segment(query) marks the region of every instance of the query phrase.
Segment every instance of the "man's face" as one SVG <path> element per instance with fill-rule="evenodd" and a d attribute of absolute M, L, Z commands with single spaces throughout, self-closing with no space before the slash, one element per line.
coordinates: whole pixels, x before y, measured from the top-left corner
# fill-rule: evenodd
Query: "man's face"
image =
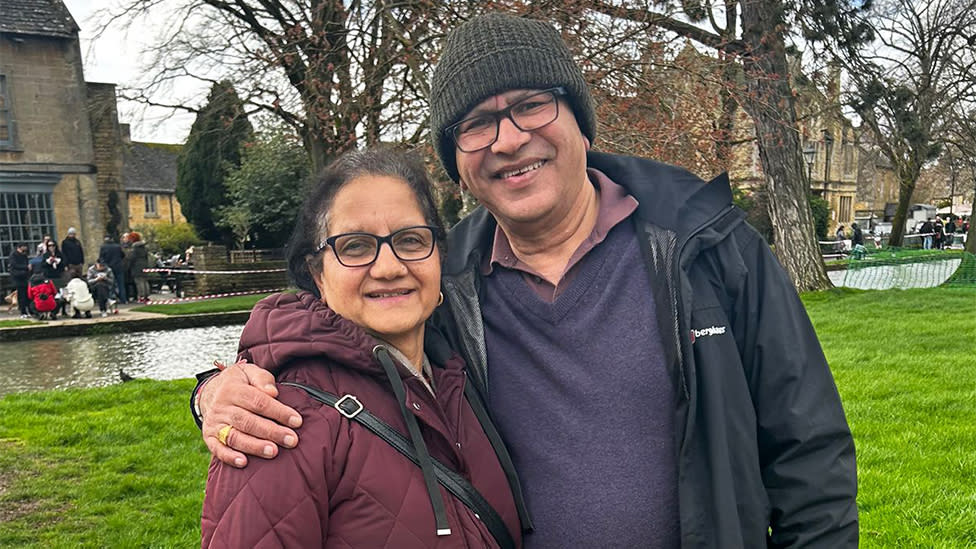
<path fill-rule="evenodd" d="M 588 185 L 585 156 L 589 143 L 580 130 L 569 104 L 563 99 L 559 99 L 559 115 L 554 122 L 536 130 L 525 132 L 515 127 L 509 118 L 501 118 L 497 141 L 487 148 L 469 154 L 455 149 L 456 159 L 462 185 L 493 214 L 503 227 L 555 223 L 567 215 L 584 185 Z M 511 90 L 482 101 L 461 118 L 466 119 L 476 115 L 498 111 L 540 90 Z"/>

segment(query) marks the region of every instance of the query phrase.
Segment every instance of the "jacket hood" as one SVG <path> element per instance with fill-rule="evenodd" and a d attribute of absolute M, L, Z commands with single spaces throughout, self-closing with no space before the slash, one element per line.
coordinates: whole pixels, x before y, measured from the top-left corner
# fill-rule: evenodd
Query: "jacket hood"
<path fill-rule="evenodd" d="M 383 370 L 373 357 L 372 350 L 377 342 L 360 327 L 336 313 L 309 292 L 275 294 L 263 299 L 255 305 L 241 335 L 238 351 L 238 358 L 245 358 L 276 374 L 293 361 L 308 358 L 328 356 L 329 361 L 338 366 L 362 371 L 366 374 L 384 376 Z"/>

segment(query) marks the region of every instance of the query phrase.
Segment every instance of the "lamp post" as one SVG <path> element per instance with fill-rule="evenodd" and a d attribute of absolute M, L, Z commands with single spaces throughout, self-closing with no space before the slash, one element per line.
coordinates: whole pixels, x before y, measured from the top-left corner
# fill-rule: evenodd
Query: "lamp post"
<path fill-rule="evenodd" d="M 815 160 L 816 154 L 816 149 L 812 143 L 808 143 L 806 147 L 802 151 L 803 156 L 808 168 L 808 187 L 812 185 L 812 167 Z"/>
<path fill-rule="evenodd" d="M 825 146 L 825 160 L 824 183 L 824 198 L 826 198 L 830 176 L 831 152 L 834 139 L 828 129 L 823 129 L 823 138 Z"/>

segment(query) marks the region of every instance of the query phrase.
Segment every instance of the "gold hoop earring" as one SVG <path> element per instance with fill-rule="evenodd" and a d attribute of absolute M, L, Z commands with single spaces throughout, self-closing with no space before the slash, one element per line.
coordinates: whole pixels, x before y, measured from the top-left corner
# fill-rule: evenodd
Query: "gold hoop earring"
<path fill-rule="evenodd" d="M 439 306 L 443 303 L 444 299 L 444 296 L 442 292 L 439 292 L 439 299 L 437 305 L 438 306 Z"/>

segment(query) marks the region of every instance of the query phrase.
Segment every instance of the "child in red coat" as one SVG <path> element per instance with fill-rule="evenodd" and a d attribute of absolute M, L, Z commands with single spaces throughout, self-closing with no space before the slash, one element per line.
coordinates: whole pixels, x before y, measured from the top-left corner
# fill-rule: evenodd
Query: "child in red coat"
<path fill-rule="evenodd" d="M 30 307 L 33 313 L 40 319 L 47 317 L 53 320 L 56 318 L 56 309 L 58 305 L 55 297 L 57 290 L 52 281 L 39 274 L 35 274 L 30 280 L 28 291 L 28 295 L 30 299 Z"/>

